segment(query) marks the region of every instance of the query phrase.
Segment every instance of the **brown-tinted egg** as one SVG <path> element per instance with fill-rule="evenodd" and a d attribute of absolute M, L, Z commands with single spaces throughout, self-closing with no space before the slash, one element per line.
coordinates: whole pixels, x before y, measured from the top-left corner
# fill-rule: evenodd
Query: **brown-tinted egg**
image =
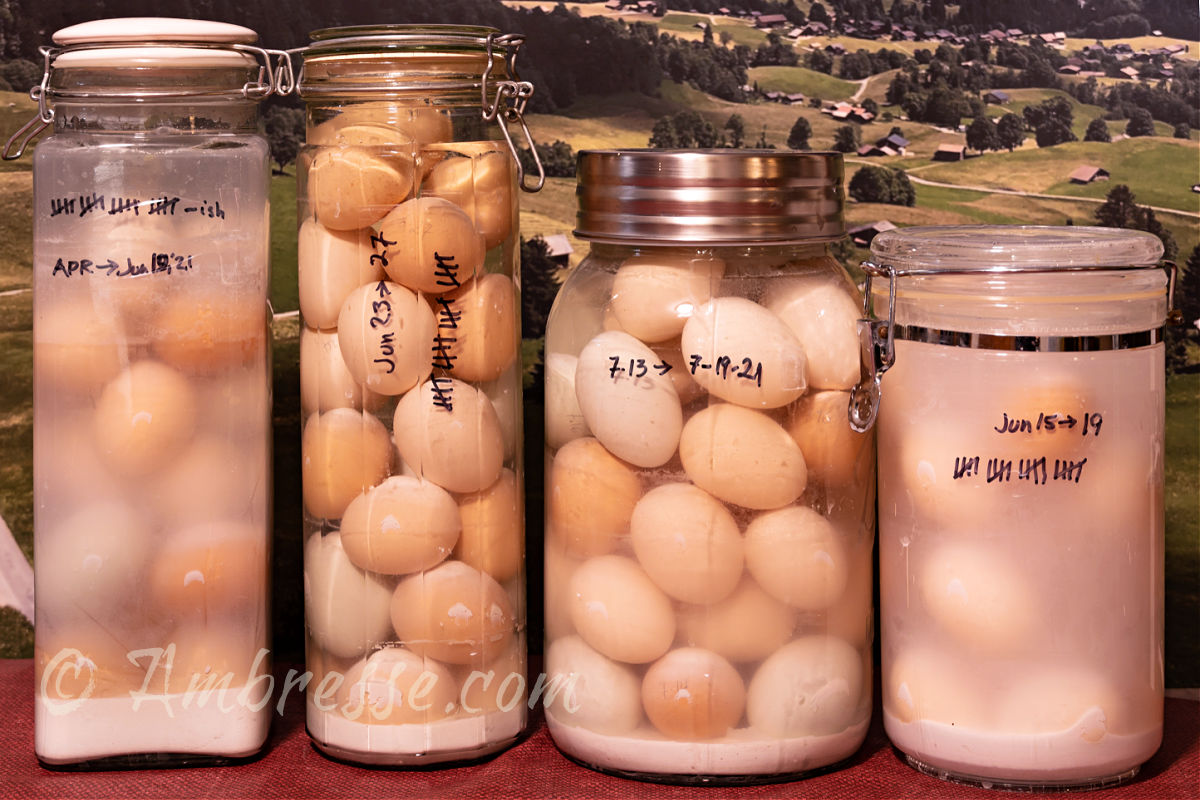
<path fill-rule="evenodd" d="M 159 362 L 144 360 L 131 365 L 106 385 L 97 402 L 93 422 L 93 430 L 97 447 L 105 461 L 125 475 L 144 475 L 167 464 L 191 438 L 195 430 L 197 406 L 195 394 L 190 384 L 179 372 Z"/>
<path fill-rule="evenodd" d="M 747 527 L 745 537 L 747 570 L 764 590 L 791 606 L 806 610 L 818 610 L 828 608 L 843 594 L 849 574 L 849 561 L 845 546 L 833 525 L 819 513 L 803 506 L 794 506 L 758 515 Z"/>
<path fill-rule="evenodd" d="M 459 513 L 453 497 L 436 485 L 406 476 L 393 476 L 355 498 L 343 513 L 340 529 L 342 545 L 351 562 L 362 569 L 377 573 L 396 575 L 407 574 L 432 567 L 447 558 L 457 541 L 462 526 Z"/>
<path fill-rule="evenodd" d="M 233 296 L 215 291 L 176 294 L 167 301 L 152 326 L 155 333 L 154 350 L 165 362 L 188 374 L 211 375 L 246 364 L 265 353 L 267 328 L 266 306 L 259 297 Z"/>
<path fill-rule="evenodd" d="M 514 192 L 515 170 L 506 145 L 501 142 L 480 142 L 476 143 L 456 143 L 449 148 L 464 155 L 450 155 L 433 167 L 422 187 L 422 193 L 450 200 L 466 212 L 483 238 L 485 248 L 490 249 L 502 243 L 513 231 L 517 207 Z"/>
<path fill-rule="evenodd" d="M 337 230 L 352 230 L 366 228 L 377 222 L 410 194 L 413 188 L 415 163 L 393 157 L 382 158 L 369 148 L 340 147 L 323 149 L 315 153 L 307 173 L 307 194 L 309 206 L 318 222 L 329 228 Z"/>
<path fill-rule="evenodd" d="M 328 412 L 311 415 L 305 425 L 302 437 L 302 477 L 304 505 L 310 515 L 317 518 L 338 519 L 353 498 L 386 478 L 391 458 L 391 442 L 386 429 L 374 416 L 349 409 L 335 409 Z"/>
<path fill-rule="evenodd" d="M 649 667 L 643 679 L 641 690 L 643 706 L 650 721 L 661 733 L 672 739 L 688 741 L 721 738 L 740 720 L 746 703 L 746 691 L 742 678 L 731 664 L 716 653 L 698 648 L 679 648 L 668 653 Z"/>
<path fill-rule="evenodd" d="M 417 653 L 453 664 L 469 664 L 481 659 L 486 663 L 504 652 L 513 634 L 514 615 L 510 600 L 501 585 L 486 574 L 459 561 L 447 561 L 428 571 L 404 578 L 398 585 L 392 597 L 391 612 L 393 627 L 401 642 Z"/>
<path fill-rule="evenodd" d="M 118 374 L 127 362 L 128 352 L 123 327 L 115 314 L 96 312 L 87 298 L 76 301 L 65 301 L 40 305 L 35 312 L 34 329 L 34 354 L 39 380 L 48 380 L 56 389 L 93 394 Z"/>
<path fill-rule="evenodd" d="M 465 381 L 490 381 L 499 377 L 515 360 L 519 335 L 519 321 L 515 290 L 511 279 L 501 274 L 481 274 L 458 289 L 431 299 L 436 325 L 434 344 L 435 360 L 446 364 L 451 375 Z"/>
<path fill-rule="evenodd" d="M 589 437 L 574 440 L 563 446 L 555 456 L 550 472 L 547 499 L 551 533 L 558 539 L 569 554 L 576 556 L 602 555 L 613 551 L 618 537 L 627 534 L 634 507 L 642 494 L 641 480 L 631 468 L 611 454 L 595 439 Z"/>
<path fill-rule="evenodd" d="M 828 486 L 845 486 L 857 477 L 865 479 L 872 465 L 869 451 L 865 456 L 862 451 L 870 438 L 869 433 L 858 433 L 851 428 L 848 417 L 850 393 L 839 391 L 820 391 L 811 393 L 799 399 L 789 413 L 786 428 L 803 453 L 810 481 Z"/>
<path fill-rule="evenodd" d="M 214 522 L 195 525 L 172 534 L 152 562 L 150 586 L 156 603 L 170 614 L 203 622 L 215 616 L 243 613 L 265 602 L 267 571 L 265 545 L 267 532 L 241 522 Z"/>
<path fill-rule="evenodd" d="M 523 501 L 520 484 L 514 472 L 505 468 L 495 483 L 480 492 L 459 496 L 458 503 L 462 524 L 462 531 L 454 550 L 454 557 L 490 575 L 498 581 L 503 582 L 517 575 L 521 570 L 524 554 Z"/>
<path fill-rule="evenodd" d="M 484 242 L 468 215 L 450 201 L 435 197 L 420 197 L 407 201 L 390 210 L 380 223 L 378 236 L 386 242 L 398 244 L 389 248 L 385 269 L 392 280 L 414 290 L 436 295 L 457 289 L 467 282 L 481 269 L 484 262 Z"/>
<path fill-rule="evenodd" d="M 578 634 L 593 648 L 612 659 L 628 663 L 647 663 L 660 657 L 668 650 L 675 635 L 675 616 L 670 600 L 653 582 L 636 562 L 623 556 L 607 555 L 591 559 L 583 563 L 572 576 L 569 588 L 571 617 Z"/>
<path fill-rule="evenodd" d="M 769 595 L 749 576 L 744 576 L 735 590 L 723 600 L 710 606 L 690 605 L 680 609 L 678 621 L 681 640 L 687 644 L 707 649 L 738 663 L 758 661 L 766 657 L 788 641 L 796 627 L 798 612 L 781 601 Z"/>

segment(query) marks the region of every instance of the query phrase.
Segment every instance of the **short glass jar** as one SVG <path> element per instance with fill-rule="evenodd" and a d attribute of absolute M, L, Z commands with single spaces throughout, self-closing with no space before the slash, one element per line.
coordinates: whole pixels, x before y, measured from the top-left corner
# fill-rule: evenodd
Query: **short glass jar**
<path fill-rule="evenodd" d="M 1164 354 L 1161 333 L 1168 307 L 1168 276 L 1158 265 L 1162 244 L 1150 234 L 1111 228 L 980 227 L 906 229 L 881 233 L 872 243 L 872 295 L 881 333 L 882 399 L 879 418 L 881 624 L 884 720 L 888 735 L 915 767 L 942 778 L 1009 788 L 1094 788 L 1129 780 L 1158 747 L 1162 736 L 1163 650 L 1163 474 Z"/>
<path fill-rule="evenodd" d="M 381 26 L 317 31 L 306 51 L 298 87 L 307 107 L 307 133 L 299 164 L 299 281 L 305 584 L 308 670 L 307 728 L 319 749 L 335 757 L 370 764 L 420 765 L 484 757 L 515 741 L 527 717 L 518 219 L 517 187 L 523 180 L 508 130 L 533 90 L 512 72 L 521 37 L 468 26 Z"/>
<path fill-rule="evenodd" d="M 252 756 L 265 742 L 270 719 L 268 579 L 271 538 L 271 408 L 268 282 L 268 144 L 259 131 L 258 101 L 280 89 L 273 55 L 252 45 L 256 34 L 240 26 L 191 20 L 143 18 L 100 20 L 59 30 L 46 54 L 46 77 L 37 91 L 42 122 L 54 126 L 34 152 L 34 253 L 33 284 L 35 576 L 37 591 L 35 749 L 42 763 L 65 768 L 196 764 Z"/>
<path fill-rule="evenodd" d="M 547 326 L 545 369 L 547 466 L 545 547 L 547 722 L 561 751 L 591 768 L 648 780 L 745 783 L 791 777 L 847 759 L 865 738 L 872 705 L 874 446 L 872 433 L 855 431 L 849 420 L 851 390 L 860 382 L 859 294 L 828 248 L 844 235 L 841 156 L 829 153 L 645 151 L 586 151 L 579 156 L 579 237 L 592 241 L 591 254 L 572 272 L 555 301 Z"/>

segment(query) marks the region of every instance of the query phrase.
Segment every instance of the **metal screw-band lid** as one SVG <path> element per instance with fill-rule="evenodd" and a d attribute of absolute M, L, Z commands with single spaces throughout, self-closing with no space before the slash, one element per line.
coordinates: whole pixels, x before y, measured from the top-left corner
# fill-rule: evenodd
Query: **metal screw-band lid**
<path fill-rule="evenodd" d="M 596 242 L 741 245 L 831 241 L 844 236 L 843 160 L 840 153 L 726 149 L 701 151 L 635 149 L 582 151 L 578 156 L 578 215 L 575 236 Z"/>

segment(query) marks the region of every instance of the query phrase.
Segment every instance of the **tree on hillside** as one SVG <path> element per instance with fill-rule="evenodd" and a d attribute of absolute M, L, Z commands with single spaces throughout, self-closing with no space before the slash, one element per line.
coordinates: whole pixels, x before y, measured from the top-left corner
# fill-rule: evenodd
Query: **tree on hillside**
<path fill-rule="evenodd" d="M 794 150 L 809 150 L 809 139 L 812 134 L 811 125 L 805 116 L 799 116 L 792 127 L 787 140 L 787 147 Z"/>
<path fill-rule="evenodd" d="M 1025 138 L 1024 124 L 1021 117 L 1013 113 L 1005 113 L 998 121 L 996 126 L 998 145 L 1007 149 L 1011 152 L 1021 145 Z"/>
<path fill-rule="evenodd" d="M 276 105 L 269 108 L 264 115 L 264 131 L 267 136 L 271 158 L 278 166 L 275 170 L 275 174 L 283 174 L 285 167 L 295 162 L 305 135 L 305 114 L 303 110 L 288 106 Z"/>
<path fill-rule="evenodd" d="M 966 131 L 966 140 L 969 147 L 982 153 L 987 150 L 995 150 L 1000 148 L 999 137 L 996 125 L 988 116 L 976 117 Z"/>
<path fill-rule="evenodd" d="M 547 177 L 575 178 L 576 174 L 576 155 L 569 144 L 560 140 L 556 140 L 551 144 L 537 143 L 536 147 L 538 158 Z M 537 166 L 529 148 L 519 148 L 518 153 L 518 158 L 523 170 L 526 174 L 537 176 Z"/>
<path fill-rule="evenodd" d="M 813 2 L 808 13 L 808 19 L 813 22 L 818 22 L 827 25 L 831 24 L 831 19 L 827 10 L 820 2 Z"/>
<path fill-rule="evenodd" d="M 1151 233 L 1158 237 L 1163 245 L 1165 259 L 1172 260 L 1178 256 L 1178 246 L 1173 235 L 1158 219 L 1153 209 L 1137 205 L 1135 196 L 1126 184 L 1119 184 L 1110 189 L 1104 202 L 1094 211 L 1098 226 L 1106 227 L 1135 229 Z"/>
<path fill-rule="evenodd" d="M 915 192 L 905 172 L 901 170 L 875 166 L 864 166 L 855 173 L 848 186 L 848 191 L 851 197 L 861 202 L 883 203 L 907 206 L 912 206 L 915 202 Z"/>
<path fill-rule="evenodd" d="M 760 135 L 754 146 L 757 149 L 775 149 L 775 145 L 769 142 L 766 135 L 766 125 L 764 124 L 761 130 Z"/>
<path fill-rule="evenodd" d="M 1196 245 L 1193 249 L 1187 260 L 1186 264 L 1177 278 L 1176 295 L 1176 306 L 1182 314 L 1184 325 L 1193 326 L 1196 321 L 1200 319 L 1200 245 Z"/>
<path fill-rule="evenodd" d="M 879 108 L 877 102 L 871 98 L 867 98 L 862 101 L 861 106 L 865 111 L 874 116 L 878 116 L 879 112 Z"/>
<path fill-rule="evenodd" d="M 1129 118 L 1125 130 L 1126 135 L 1130 137 L 1151 136 L 1155 134 L 1154 122 L 1151 114 L 1148 110 L 1141 108 L 1134 108 L 1129 113 Z"/>
<path fill-rule="evenodd" d="M 1179 139 L 1190 139 L 1191 133 L 1191 128 L 1187 122 L 1180 122 L 1173 128 L 1173 137 Z"/>
<path fill-rule="evenodd" d="M 740 148 L 744 145 L 745 139 L 745 126 L 743 117 L 739 114 L 735 113 L 728 118 L 723 129 L 729 134 L 728 143 L 731 148 Z"/>
<path fill-rule="evenodd" d="M 826 74 L 830 74 L 833 66 L 833 57 L 828 53 L 819 49 L 808 52 L 807 61 L 807 65 L 809 69 Z"/>
<path fill-rule="evenodd" d="M 1083 141 L 1102 142 L 1111 142 L 1111 136 L 1105 121 L 1102 117 L 1098 117 L 1090 121 L 1084 135 Z"/>
<path fill-rule="evenodd" d="M 667 117 L 661 117 L 654 124 L 648 145 L 653 148 L 670 149 L 679 147 L 679 138 L 671 118 Z"/>
<path fill-rule="evenodd" d="M 521 265 L 522 337 L 528 339 L 537 339 L 544 336 L 547 319 L 559 285 L 557 276 L 558 266 L 549 256 L 548 246 L 541 236 L 536 236 L 528 240 L 522 239 L 520 243 Z"/>
<path fill-rule="evenodd" d="M 857 126 L 850 124 L 838 127 L 835 133 L 833 149 L 838 152 L 845 153 L 855 152 L 860 145 L 860 135 Z"/>
<path fill-rule="evenodd" d="M 1060 120 L 1051 118 L 1042 123 L 1036 130 L 1035 136 L 1038 147 L 1049 147 L 1066 142 L 1075 141 L 1076 137 L 1069 127 Z"/>

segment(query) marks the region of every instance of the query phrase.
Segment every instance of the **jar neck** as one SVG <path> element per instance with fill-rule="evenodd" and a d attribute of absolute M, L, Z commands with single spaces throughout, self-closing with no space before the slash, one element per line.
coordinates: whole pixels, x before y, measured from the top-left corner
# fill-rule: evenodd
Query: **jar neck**
<path fill-rule="evenodd" d="M 591 252 L 600 258 L 621 259 L 637 254 L 667 253 L 704 254 L 728 260 L 764 258 L 811 259 L 830 255 L 832 242 L 738 245 L 707 245 L 700 243 L 692 245 L 632 242 L 619 244 L 598 242 L 591 245 Z"/>
<path fill-rule="evenodd" d="M 98 102 L 90 100 L 86 102 L 58 102 L 54 104 L 54 129 L 56 133 L 106 134 L 111 133 L 200 134 L 253 134 L 259 131 L 258 105 L 252 101 L 191 102 L 181 103 L 110 101 Z"/>

